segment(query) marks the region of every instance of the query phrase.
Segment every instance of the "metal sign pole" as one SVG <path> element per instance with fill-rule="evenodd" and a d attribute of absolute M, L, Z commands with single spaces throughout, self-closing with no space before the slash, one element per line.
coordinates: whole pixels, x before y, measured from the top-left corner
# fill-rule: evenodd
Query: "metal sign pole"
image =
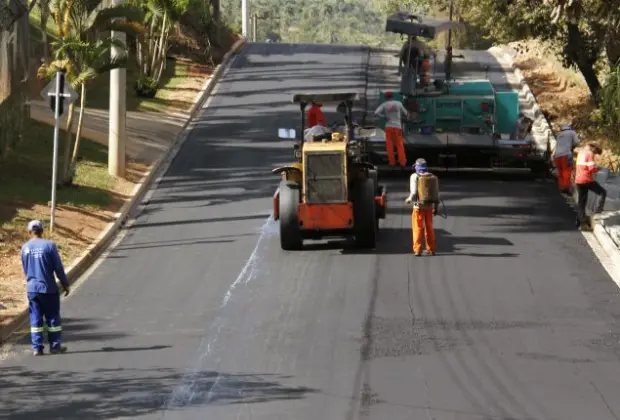
<path fill-rule="evenodd" d="M 63 92 L 63 81 L 61 80 L 62 76 L 60 72 L 56 72 L 55 108 L 54 112 L 55 116 L 54 134 L 53 143 L 53 152 L 52 175 L 52 192 L 51 203 L 50 226 L 50 231 L 53 232 L 55 218 L 56 198 L 57 173 L 58 148 L 60 121 L 60 106 L 61 96 Z"/>

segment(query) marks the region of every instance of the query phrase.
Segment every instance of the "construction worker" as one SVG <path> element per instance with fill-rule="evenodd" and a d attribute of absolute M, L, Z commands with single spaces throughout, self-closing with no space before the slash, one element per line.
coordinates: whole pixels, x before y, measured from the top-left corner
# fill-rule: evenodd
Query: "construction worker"
<path fill-rule="evenodd" d="M 322 103 L 316 101 L 312 101 L 312 105 L 308 110 L 306 114 L 306 119 L 307 121 L 306 128 L 310 128 L 318 125 L 322 126 L 326 126 L 324 115 L 321 109 Z"/>
<path fill-rule="evenodd" d="M 424 237 L 426 246 L 426 251 L 428 255 L 434 255 L 436 251 L 435 236 L 433 225 L 433 216 L 438 215 L 439 205 L 439 193 L 438 180 L 436 176 L 428 171 L 427 162 L 421 158 L 416 160 L 414 167 L 415 171 L 410 178 L 410 194 L 404 202 L 408 204 L 413 202 L 412 223 L 413 251 L 416 256 L 420 256 L 422 251 L 422 237 Z"/>
<path fill-rule="evenodd" d="M 571 182 L 573 149 L 578 145 L 580 141 L 577 133 L 573 130 L 569 124 L 562 124 L 560 127 L 560 132 L 556 138 L 556 145 L 553 158 L 554 160 L 554 164 L 558 172 L 558 182 L 561 193 L 570 194 Z"/>
<path fill-rule="evenodd" d="M 406 165 L 406 156 L 404 146 L 403 133 L 401 120 L 403 115 L 408 118 L 408 113 L 400 101 L 394 100 L 392 92 L 385 92 L 386 102 L 382 103 L 374 112 L 375 116 L 386 118 L 385 132 L 386 148 L 387 155 L 390 166 L 395 166 L 394 147 L 396 147 L 399 163 L 403 169 Z"/>
<path fill-rule="evenodd" d="M 403 67 L 409 62 L 409 67 L 416 68 L 416 64 L 418 73 L 421 74 L 423 69 L 430 71 L 429 59 L 436 56 L 435 52 L 430 49 L 426 44 L 420 41 L 414 35 L 406 41 L 401 48 L 399 56 L 398 74 L 401 74 Z"/>
<path fill-rule="evenodd" d="M 43 239 L 43 224 L 36 219 L 28 223 L 28 228 L 31 238 L 21 249 L 21 257 L 23 270 L 26 278 L 31 330 L 31 341 L 35 356 L 43 355 L 44 343 L 44 317 L 46 322 L 50 347 L 50 353 L 54 354 L 66 352 L 67 348 L 61 345 L 61 334 L 62 330 L 60 312 L 60 298 L 55 276 L 59 279 L 66 295 L 69 295 L 69 283 L 55 243 L 50 240 Z"/>
<path fill-rule="evenodd" d="M 577 212 L 577 219 L 576 223 L 577 227 L 582 227 L 587 222 L 586 217 L 586 208 L 588 192 L 592 191 L 599 196 L 599 201 L 594 213 L 598 213 L 602 212 L 606 198 L 606 189 L 595 180 L 594 176 L 600 169 L 596 164 L 594 159 L 595 155 L 599 155 L 603 152 L 600 147 L 593 143 L 588 143 L 584 148 L 579 151 L 576 163 L 576 168 L 575 183 L 578 195 Z"/>

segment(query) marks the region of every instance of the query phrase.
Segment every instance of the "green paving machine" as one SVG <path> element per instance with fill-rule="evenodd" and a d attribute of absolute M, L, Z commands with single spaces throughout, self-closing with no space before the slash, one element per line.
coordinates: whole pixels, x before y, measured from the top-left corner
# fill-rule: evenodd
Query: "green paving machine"
<path fill-rule="evenodd" d="M 402 65 L 400 87 L 392 91 L 392 98 L 401 101 L 409 113 L 409 117 L 402 121 L 406 155 L 409 163 L 421 157 L 426 159 L 430 167 L 446 170 L 457 169 L 494 169 L 499 168 L 524 169 L 545 177 L 550 168 L 547 153 L 540 153 L 529 135 L 533 121 L 522 114 L 519 108 L 519 93 L 510 89 L 498 90 L 488 75 L 491 63 L 481 62 L 483 55 L 488 62 L 490 54 L 476 51 L 465 52 L 470 57 L 454 56 L 451 44 L 452 30 L 460 24 L 452 21 L 452 17 L 447 21 L 428 19 L 405 12 L 399 12 L 387 18 L 386 31 L 406 36 L 407 40 L 399 55 Z M 387 164 L 384 134 L 385 120 L 379 120 L 377 129 L 368 131 L 370 161 L 381 169 Z M 448 31 L 448 40 L 443 63 L 438 63 L 437 54 L 424 46 L 417 38 L 436 39 L 437 34 Z M 462 66 L 477 69 L 468 73 L 466 78 L 460 79 L 453 78 L 453 59 L 468 58 Z M 385 91 L 379 91 L 379 103 L 385 102 Z M 443 77 L 437 77 L 438 68 L 443 66 Z M 500 74 L 505 72 L 499 67 Z"/>

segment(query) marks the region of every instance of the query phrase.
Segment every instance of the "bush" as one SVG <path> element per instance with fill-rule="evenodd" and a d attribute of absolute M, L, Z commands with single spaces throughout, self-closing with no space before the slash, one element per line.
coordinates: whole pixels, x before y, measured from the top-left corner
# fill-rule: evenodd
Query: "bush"
<path fill-rule="evenodd" d="M 611 145 L 615 150 L 620 150 L 620 63 L 610 73 L 601 90 L 599 107 L 596 113 L 605 133 L 608 138 Z"/>
<path fill-rule="evenodd" d="M 158 88 L 158 84 L 153 78 L 145 76 L 141 76 L 141 77 L 137 79 L 134 86 L 137 96 L 144 98 L 152 98 L 156 95 Z"/>

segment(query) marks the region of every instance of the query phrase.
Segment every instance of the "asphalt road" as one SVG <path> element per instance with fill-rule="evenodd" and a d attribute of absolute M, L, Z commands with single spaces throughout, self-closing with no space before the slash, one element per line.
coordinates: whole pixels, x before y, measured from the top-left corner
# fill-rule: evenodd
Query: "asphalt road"
<path fill-rule="evenodd" d="M 15 419 L 117 419 L 122 418 L 298 420 L 500 419 L 617 420 L 620 385 L 619 305 L 617 289 L 572 225 L 573 215 L 551 183 L 493 178 L 441 177 L 448 218 L 436 218 L 438 256 L 414 257 L 411 253 L 410 210 L 401 204 L 406 195 L 407 179 L 389 179 L 390 208 L 377 250 L 365 253 L 340 243 L 319 243 L 297 254 L 280 251 L 276 224 L 268 219 L 272 194 L 278 181 L 268 170 L 292 158 L 290 144 L 276 137 L 277 127 L 297 125 L 296 108 L 288 102 L 293 91 L 331 88 L 364 90 L 364 51 L 357 47 L 250 45 L 222 80 L 216 95 L 143 213 L 120 245 L 63 306 L 66 339 L 72 353 L 53 357 L 14 356 L 0 363 L 0 417 Z"/>

